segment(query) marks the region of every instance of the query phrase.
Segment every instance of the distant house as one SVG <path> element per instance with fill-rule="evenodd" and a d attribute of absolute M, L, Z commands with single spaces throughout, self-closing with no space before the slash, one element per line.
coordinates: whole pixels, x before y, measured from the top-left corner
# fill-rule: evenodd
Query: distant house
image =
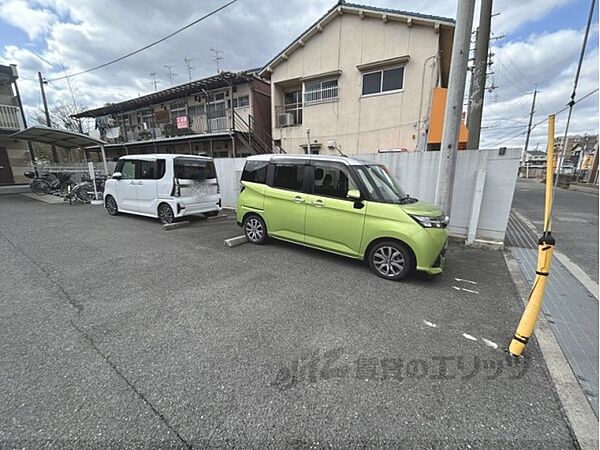
<path fill-rule="evenodd" d="M 0 65 L 0 185 L 7 185 L 23 183 L 30 181 L 22 175 L 29 168 L 31 159 L 27 144 L 23 141 L 12 139 L 7 136 L 24 129 L 24 122 L 21 107 L 17 83 L 18 75 L 16 65 Z"/>
<path fill-rule="evenodd" d="M 105 147 L 108 158 L 114 158 L 130 153 L 180 153 L 203 154 L 215 157 L 247 156 L 258 153 L 269 153 L 273 151 L 271 140 L 270 91 L 269 84 L 258 77 L 253 70 L 239 73 L 226 72 L 121 102 L 75 114 L 73 118 L 94 118 L 101 139 L 109 143 Z"/>
<path fill-rule="evenodd" d="M 448 18 L 348 3 L 340 1 L 316 22 L 266 64 L 260 75 L 271 80 L 272 138 L 288 153 L 306 152 L 310 143 L 311 153 L 336 154 L 339 149 L 346 154 L 439 149 L 440 144 L 453 37 L 455 22 Z M 465 146 L 467 134 L 463 124 L 460 143 Z"/>
<path fill-rule="evenodd" d="M 546 161 L 546 152 L 537 150 L 531 150 L 533 151 L 528 151 L 526 157 L 526 163 L 534 165 L 538 165 L 540 164 L 545 165 Z"/>

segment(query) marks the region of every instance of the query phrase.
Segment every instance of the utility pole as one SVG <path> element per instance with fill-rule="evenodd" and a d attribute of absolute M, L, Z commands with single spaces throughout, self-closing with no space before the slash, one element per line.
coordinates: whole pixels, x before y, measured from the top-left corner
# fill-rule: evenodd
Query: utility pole
<path fill-rule="evenodd" d="M 152 78 L 152 83 L 155 93 L 157 90 L 157 86 L 159 82 L 156 78 L 156 72 L 153 72 L 149 74 Z"/>
<path fill-rule="evenodd" d="M 220 56 L 223 52 L 222 50 L 211 48 L 210 51 L 213 52 L 213 56 L 211 58 L 212 61 L 216 63 L 217 74 L 218 73 L 220 72 L 220 61 L 224 59 L 222 56 Z"/>
<path fill-rule="evenodd" d="M 173 85 L 173 78 L 178 75 L 174 73 L 173 74 L 172 69 L 174 66 L 164 65 L 164 67 L 167 71 L 167 75 L 169 79 L 171 88 Z"/>
<path fill-rule="evenodd" d="M 493 0 L 481 0 L 479 26 L 477 32 L 474 67 L 473 68 L 468 117 L 469 128 L 468 129 L 468 149 L 479 149 L 484 97 L 487 75 L 489 43 Z"/>
<path fill-rule="evenodd" d="M 307 154 L 309 155 L 311 154 L 311 150 L 310 133 L 310 129 L 307 128 L 306 130 L 307 148 Z"/>
<path fill-rule="evenodd" d="M 457 17 L 454 35 L 446 105 L 445 109 L 443 135 L 440 153 L 440 160 L 436 192 L 436 203 L 444 210 L 445 214 L 450 215 L 456 165 L 459 135 L 462 116 L 462 107 L 464 96 L 470 45 L 471 30 L 474 12 L 475 0 L 460 0 L 457 7 Z"/>
<path fill-rule="evenodd" d="M 46 121 L 46 124 L 48 127 L 52 127 L 46 96 L 44 86 L 44 84 L 47 84 L 47 81 L 44 80 L 41 72 L 38 72 L 38 76 L 41 93 L 42 98 L 43 102 Z M 56 148 L 53 144 L 51 147 L 53 161 L 58 164 L 58 156 Z"/>
<path fill-rule="evenodd" d="M 527 153 L 532 127 L 532 123 L 535 110 L 535 105 L 537 93 L 539 93 L 536 87 L 534 90 L 529 120 L 525 143 L 523 152 L 522 157 L 522 166 L 526 163 Z"/>
<path fill-rule="evenodd" d="M 194 68 L 191 65 L 191 63 L 192 59 L 187 58 L 187 55 L 184 59 L 184 60 L 188 74 L 188 78 L 190 82 L 192 81 L 192 77 L 191 73 Z"/>

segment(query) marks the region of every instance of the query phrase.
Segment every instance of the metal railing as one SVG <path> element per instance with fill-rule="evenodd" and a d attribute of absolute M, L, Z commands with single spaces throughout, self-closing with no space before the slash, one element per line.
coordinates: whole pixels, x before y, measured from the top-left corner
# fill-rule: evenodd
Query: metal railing
<path fill-rule="evenodd" d="M 333 102 L 338 100 L 338 86 L 332 86 L 330 87 L 324 88 L 316 90 L 305 91 L 304 96 L 304 101 L 305 105 L 329 102 Z"/>
<path fill-rule="evenodd" d="M 20 108 L 15 106 L 7 105 L 0 105 L 0 128 L 5 129 L 16 130 L 20 130 L 24 129 Z"/>
<path fill-rule="evenodd" d="M 216 132 L 229 130 L 230 128 L 227 117 L 216 117 L 214 118 L 210 118 L 208 119 L 209 125 L 209 132 Z"/>

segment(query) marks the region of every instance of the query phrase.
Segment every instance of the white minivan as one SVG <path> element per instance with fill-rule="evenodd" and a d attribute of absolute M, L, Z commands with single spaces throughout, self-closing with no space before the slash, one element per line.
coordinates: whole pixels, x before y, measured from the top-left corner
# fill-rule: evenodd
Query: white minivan
<path fill-rule="evenodd" d="M 122 156 L 118 161 L 113 174 L 105 183 L 104 198 L 105 208 L 110 215 L 116 215 L 121 212 L 159 218 L 163 224 L 171 223 L 177 218 L 189 215 L 200 214 L 207 216 L 216 216 L 221 209 L 221 197 L 214 163 L 212 158 L 200 156 L 172 154 L 148 154 Z"/>

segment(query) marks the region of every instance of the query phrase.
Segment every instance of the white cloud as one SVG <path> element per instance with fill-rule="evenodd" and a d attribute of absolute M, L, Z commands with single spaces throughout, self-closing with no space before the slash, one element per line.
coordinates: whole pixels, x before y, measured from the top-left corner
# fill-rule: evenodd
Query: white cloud
<path fill-rule="evenodd" d="M 74 73 L 103 63 L 136 49 L 169 33 L 223 4 L 226 0 L 179 0 L 175 8 L 163 0 L 147 0 L 142 3 L 117 0 L 0 0 L 0 19 L 26 30 L 33 44 L 20 47 L 8 42 L 0 58 L 3 63 L 17 63 L 21 74 L 20 85 L 24 101 L 29 110 L 40 105 L 36 71 L 42 71 L 48 79 L 64 76 L 63 63 L 68 73 Z M 167 41 L 117 64 L 71 79 L 71 84 L 80 105 L 90 108 L 148 93 L 152 90 L 150 72 L 156 72 L 162 89 L 169 85 L 163 66 L 174 65 L 175 83 L 187 81 L 183 57 L 193 58 L 193 77 L 198 78 L 215 73 L 215 65 L 210 59 L 210 47 L 223 50 L 222 67 L 226 70 L 239 70 L 262 66 L 319 17 L 336 3 L 332 0 L 289 0 L 285 2 L 274 0 L 240 0 L 227 9 Z M 549 33 L 537 33 L 517 42 L 509 36 L 493 45 L 495 82 L 499 87 L 493 94 L 488 94 L 484 117 L 486 126 L 495 126 L 484 131 L 482 142 L 491 144 L 520 129 L 504 127 L 526 125 L 534 82 L 540 90 L 536 119 L 562 107 L 568 100 L 582 36 L 581 30 L 564 29 Z M 496 0 L 493 11 L 502 13 L 494 18 L 493 26 L 495 33 L 521 31 L 529 24 L 536 22 L 535 29 L 543 29 L 543 18 L 571 0 L 532 0 L 525 2 Z M 425 2 L 417 0 L 367 0 L 368 4 L 449 17 L 455 16 L 456 1 L 436 0 Z M 577 107 L 573 123 L 573 130 L 597 130 L 597 97 Z M 583 94 L 597 86 L 597 49 L 587 57 L 579 93 Z M 71 95 L 64 80 L 49 83 L 46 91 L 50 102 L 70 101 Z M 535 139 L 543 139 L 544 131 L 541 127 L 534 131 Z M 522 145 L 523 137 L 507 142 Z M 596 31 L 591 41 L 598 40 Z"/>
<path fill-rule="evenodd" d="M 24 0 L 5 0 L 0 3 L 0 18 L 11 25 L 22 30 L 27 33 L 28 37 L 33 40 L 48 32 L 57 20 L 56 15 L 49 10 L 44 8 L 37 8 L 33 7 Z"/>

